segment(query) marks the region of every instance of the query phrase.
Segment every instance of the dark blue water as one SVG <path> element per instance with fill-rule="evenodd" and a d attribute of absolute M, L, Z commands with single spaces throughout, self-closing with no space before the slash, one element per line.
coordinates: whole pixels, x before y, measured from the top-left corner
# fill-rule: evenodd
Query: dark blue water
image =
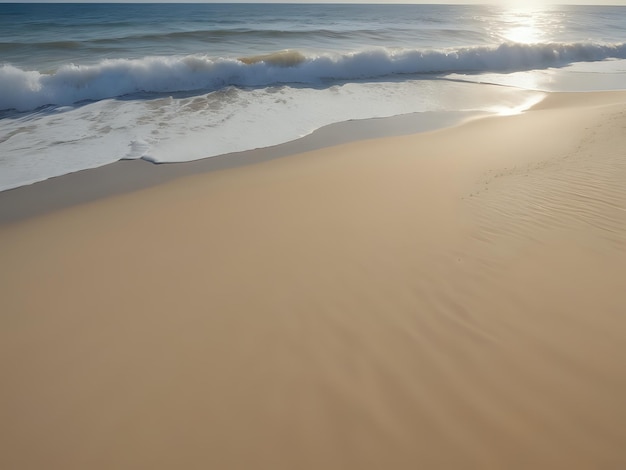
<path fill-rule="evenodd" d="M 140 58 L 146 56 L 204 54 L 214 57 L 225 57 L 269 53 L 284 49 L 300 49 L 310 52 L 338 51 L 344 53 L 365 48 L 378 47 L 415 49 L 494 45 L 513 40 L 528 42 L 623 42 L 626 35 L 626 7 L 547 6 L 544 10 L 508 10 L 497 6 L 392 5 L 174 4 L 0 4 L 0 62 L 39 70 L 53 68 L 64 63 L 93 64 L 105 58 Z M 526 36 L 515 36 L 515 29 L 527 28 Z"/>

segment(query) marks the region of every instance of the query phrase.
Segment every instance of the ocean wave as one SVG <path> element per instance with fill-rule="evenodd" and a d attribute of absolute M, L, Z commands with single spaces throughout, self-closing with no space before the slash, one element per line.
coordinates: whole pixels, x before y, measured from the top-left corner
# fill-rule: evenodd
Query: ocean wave
<path fill-rule="evenodd" d="M 215 58 L 197 55 L 180 57 L 148 57 L 140 59 L 107 59 L 95 65 L 64 65 L 50 74 L 24 70 L 8 64 L 0 66 L 0 109 L 32 110 L 45 105 L 67 105 L 86 100 L 94 101 L 142 92 L 163 93 L 202 91 L 213 91 L 232 86 L 253 87 L 283 84 L 316 84 L 338 81 L 377 79 L 403 74 L 428 74 L 462 72 L 509 72 L 562 66 L 575 62 L 589 62 L 611 58 L 626 59 L 626 44 L 569 43 L 529 44 L 506 43 L 495 47 L 472 47 L 442 50 L 396 50 L 376 49 L 343 54 L 306 54 L 296 51 L 284 51 L 255 57 L 235 58 Z"/>
<path fill-rule="evenodd" d="M 84 46 L 83 42 L 75 41 L 50 41 L 48 42 L 35 42 L 31 43 L 27 42 L 0 42 L 0 52 L 14 52 L 18 49 L 23 49 L 35 47 L 40 50 L 51 50 L 78 49 Z"/>
<path fill-rule="evenodd" d="M 228 39 L 240 37 L 261 38 L 283 38 L 287 40 L 291 38 L 306 38 L 311 37 L 334 38 L 350 38 L 356 35 L 369 35 L 378 33 L 378 31 L 373 29 L 348 29 L 344 30 L 316 29 L 283 30 L 269 29 L 261 29 L 233 28 L 231 29 L 215 29 L 188 31 L 182 31 L 158 33 L 135 35 L 128 36 L 120 39 L 126 40 L 130 39 L 137 40 L 164 41 L 193 39 L 191 40 L 213 40 L 222 38 Z"/>

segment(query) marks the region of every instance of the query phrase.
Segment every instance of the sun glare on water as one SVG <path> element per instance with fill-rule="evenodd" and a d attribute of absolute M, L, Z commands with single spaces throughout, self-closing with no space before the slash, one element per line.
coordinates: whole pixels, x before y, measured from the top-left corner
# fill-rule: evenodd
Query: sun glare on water
<path fill-rule="evenodd" d="M 504 36 L 507 40 L 518 43 L 524 43 L 526 44 L 539 42 L 541 38 L 541 33 L 534 26 L 530 25 L 531 26 L 520 26 L 510 29 Z"/>
<path fill-rule="evenodd" d="M 502 29 L 498 33 L 501 38 L 507 41 L 518 43 L 527 44 L 542 42 L 549 39 L 551 29 L 555 27 L 554 21 L 550 16 L 550 11 L 536 6 L 526 6 L 524 7 L 516 7 L 503 10 L 499 19 L 502 25 Z"/>

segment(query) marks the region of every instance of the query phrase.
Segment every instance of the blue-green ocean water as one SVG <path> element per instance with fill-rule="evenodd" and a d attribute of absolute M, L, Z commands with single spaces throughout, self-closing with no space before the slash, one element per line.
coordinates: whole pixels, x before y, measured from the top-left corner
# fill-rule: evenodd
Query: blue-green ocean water
<path fill-rule="evenodd" d="M 514 10 L 493 6 L 430 5 L 226 4 L 0 4 L 0 190 L 129 157 L 159 162 L 183 161 L 281 143 L 305 135 L 322 126 L 340 121 L 418 112 L 487 111 L 522 108 L 537 99 L 537 90 L 619 88 L 626 86 L 626 7 L 566 6 Z M 488 81 L 508 87 L 489 86 Z"/>

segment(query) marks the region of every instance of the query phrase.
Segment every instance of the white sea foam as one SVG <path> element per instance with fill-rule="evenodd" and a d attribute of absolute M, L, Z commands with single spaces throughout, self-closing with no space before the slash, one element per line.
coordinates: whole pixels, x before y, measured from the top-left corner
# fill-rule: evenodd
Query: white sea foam
<path fill-rule="evenodd" d="M 143 100 L 103 100 L 82 106 L 48 109 L 3 120 L 3 132 L 0 136 L 0 152 L 3 168 L 0 174 L 0 191 L 75 171 L 104 165 L 122 159 L 143 159 L 154 162 L 181 162 L 278 144 L 304 136 L 325 125 L 355 119 L 392 116 L 414 112 L 437 111 L 470 111 L 505 112 L 536 100 L 539 94 L 504 87 L 436 80 L 412 80 L 391 82 L 350 83 L 320 88 L 281 86 L 246 90 L 230 87 L 214 92 L 179 98 L 169 96 Z"/>
<path fill-rule="evenodd" d="M 207 92 L 223 89 L 230 86 L 247 87 L 262 87 L 283 84 L 317 84 L 335 81 L 353 81 L 388 77 L 399 74 L 517 71 L 561 66 L 576 62 L 600 61 L 609 58 L 626 59 L 626 44 L 573 43 L 529 44 L 506 43 L 500 45 L 437 50 L 378 49 L 339 54 L 306 55 L 298 52 L 273 54 L 251 58 L 214 58 L 202 55 L 150 57 L 139 59 L 126 59 L 104 60 L 95 65 L 64 65 L 49 74 L 24 70 L 6 63 L 0 69 L 0 109 L 30 110 L 47 105 L 68 105 L 87 100 L 94 101 L 139 93 Z"/>

